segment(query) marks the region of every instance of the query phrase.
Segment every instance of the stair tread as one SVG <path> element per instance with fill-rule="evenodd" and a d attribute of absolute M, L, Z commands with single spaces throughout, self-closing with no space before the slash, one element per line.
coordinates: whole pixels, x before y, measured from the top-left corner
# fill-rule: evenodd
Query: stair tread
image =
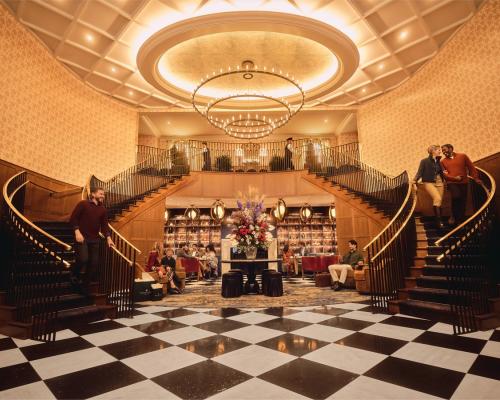
<path fill-rule="evenodd" d="M 61 310 L 58 313 L 58 318 L 62 319 L 97 312 L 99 312 L 106 308 L 112 308 L 113 306 L 106 305 L 100 306 L 93 304 L 92 305 L 88 305 L 84 306 Z"/>
<path fill-rule="evenodd" d="M 449 304 L 433 302 L 421 300 L 407 299 L 409 300 L 401 300 L 401 303 L 420 308 L 430 309 L 441 312 L 451 312 L 451 307 Z"/>
<path fill-rule="evenodd" d="M 425 292 L 436 294 L 447 294 L 449 293 L 447 289 L 438 288 L 434 288 L 422 287 L 418 286 L 414 288 L 409 288 L 408 291 L 413 292 L 414 292 L 427 293 Z"/>
<path fill-rule="evenodd" d="M 424 275 L 418 278 L 419 279 L 435 281 L 446 281 L 448 280 L 446 276 L 434 275 Z"/>

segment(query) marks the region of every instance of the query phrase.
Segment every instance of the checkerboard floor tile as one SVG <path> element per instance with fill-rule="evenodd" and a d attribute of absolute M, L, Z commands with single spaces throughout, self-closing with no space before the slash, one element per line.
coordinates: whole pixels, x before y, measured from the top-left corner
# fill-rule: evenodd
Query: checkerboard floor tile
<path fill-rule="evenodd" d="M 104 320 L 59 332 L 55 342 L 45 343 L 0 336 L 0 399 L 59 399 L 74 398 L 125 399 L 355 399 L 498 399 L 500 391 L 500 329 L 455 336 L 450 325 L 399 315 L 373 314 L 367 302 L 316 306 L 257 308 L 186 308 L 139 305 L 132 319 Z"/>

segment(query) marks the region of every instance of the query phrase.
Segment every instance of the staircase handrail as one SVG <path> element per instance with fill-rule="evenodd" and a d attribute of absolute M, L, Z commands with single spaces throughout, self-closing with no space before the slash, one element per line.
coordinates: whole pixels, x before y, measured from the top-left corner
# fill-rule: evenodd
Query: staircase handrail
<path fill-rule="evenodd" d="M 10 217 L 18 228 L 21 224 L 13 220 L 18 218 L 31 229 L 34 230 L 50 241 L 59 246 L 64 250 L 68 251 L 72 249 L 72 246 L 58 239 L 38 226 L 28 219 L 16 208 L 12 202 L 13 197 L 19 190 L 30 182 L 27 178 L 27 171 L 21 171 L 14 175 L 5 182 L 2 193 L 5 204 L 12 213 Z M 24 235 L 27 238 L 43 250 L 43 251 L 52 255 L 62 262 L 69 267 L 69 263 L 58 256 L 55 251 L 48 248 L 31 235 L 29 231 L 24 227 L 19 229 Z M 8 191 L 8 187 L 12 181 L 18 177 L 21 177 L 24 173 L 24 182 L 9 194 Z"/>
<path fill-rule="evenodd" d="M 382 231 L 363 248 L 363 251 L 365 251 L 370 247 L 378 240 L 380 239 L 385 232 L 392 228 L 395 223 L 406 207 L 407 202 L 411 201 L 412 203 L 410 210 L 407 216 L 401 226 L 396 233 L 394 233 L 390 240 L 374 255 L 370 258 L 373 262 L 382 252 L 386 250 L 391 243 L 395 240 L 406 226 L 413 215 L 414 211 L 416 207 L 417 199 L 410 184 L 408 188 L 406 196 L 401 206 L 398 211 L 388 224 L 384 227 Z"/>
<path fill-rule="evenodd" d="M 367 173 L 377 180 L 379 183 L 384 182 L 381 188 L 376 189 L 378 190 L 364 193 L 367 195 L 373 195 L 381 190 L 378 189 L 389 190 L 394 189 L 405 184 L 408 180 L 408 175 L 406 171 L 404 171 L 400 174 L 394 177 L 389 176 L 384 174 L 380 171 L 356 158 L 352 158 L 350 155 L 342 153 L 335 147 L 331 147 L 329 148 L 324 148 L 323 151 L 330 155 L 334 153 L 342 162 L 349 162 L 349 165 L 358 169 L 355 171 L 362 171 Z M 395 214 L 400 208 L 398 200 L 396 204 L 383 196 L 379 198 L 381 201 L 385 201 L 394 207 L 393 213 Z M 403 199 L 401 199 L 401 203 L 403 203 Z M 351 172 L 349 171 L 344 176 Z"/>
<path fill-rule="evenodd" d="M 453 250 L 457 247 L 472 234 L 474 233 L 481 224 L 480 217 L 487 209 L 491 205 L 496 193 L 496 182 L 492 175 L 483 169 L 478 167 L 475 168 L 483 173 L 488 179 L 491 185 L 491 189 L 488 189 L 482 180 L 480 184 L 486 194 L 487 198 L 481 207 L 467 219 L 435 242 L 435 246 L 440 246 L 444 241 L 450 238 L 462 230 L 468 225 L 477 220 L 475 224 L 457 239 L 455 243 L 451 244 L 447 250 L 438 256 L 437 260 L 441 261 Z"/>

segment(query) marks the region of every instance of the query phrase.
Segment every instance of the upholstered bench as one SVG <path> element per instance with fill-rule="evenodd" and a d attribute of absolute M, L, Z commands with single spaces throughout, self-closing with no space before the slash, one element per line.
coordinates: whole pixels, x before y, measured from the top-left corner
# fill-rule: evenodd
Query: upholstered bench
<path fill-rule="evenodd" d="M 227 298 L 232 298 L 241 296 L 243 292 L 243 276 L 240 272 L 236 271 L 230 271 L 222 274 L 222 288 L 221 293 L 222 297 Z"/>
<path fill-rule="evenodd" d="M 315 275 L 315 286 L 318 287 L 330 287 L 332 283 L 331 275 L 329 273 L 325 272 L 320 272 Z"/>
<path fill-rule="evenodd" d="M 270 297 L 278 297 L 283 296 L 283 289 L 282 272 L 272 271 L 266 275 L 267 281 L 265 291 L 263 291 L 263 295 Z"/>

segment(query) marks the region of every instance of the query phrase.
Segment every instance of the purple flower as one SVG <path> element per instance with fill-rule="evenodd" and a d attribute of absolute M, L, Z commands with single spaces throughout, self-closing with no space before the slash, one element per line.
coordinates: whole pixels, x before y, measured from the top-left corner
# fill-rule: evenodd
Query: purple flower
<path fill-rule="evenodd" d="M 240 200 L 237 200 L 237 205 L 240 210 L 243 208 L 243 205 Z"/>

